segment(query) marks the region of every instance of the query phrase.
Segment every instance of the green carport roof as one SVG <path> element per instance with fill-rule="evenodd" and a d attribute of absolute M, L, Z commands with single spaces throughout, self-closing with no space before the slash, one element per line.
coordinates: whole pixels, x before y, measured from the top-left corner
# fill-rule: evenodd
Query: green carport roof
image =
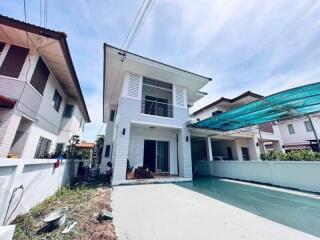
<path fill-rule="evenodd" d="M 320 112 L 320 82 L 311 84 L 291 89 L 274 94 L 255 101 L 230 110 L 213 117 L 208 118 L 190 125 L 190 127 L 198 128 L 202 128 L 223 131 L 227 131 L 255 125 L 268 122 L 282 120 L 306 115 L 318 112 Z"/>

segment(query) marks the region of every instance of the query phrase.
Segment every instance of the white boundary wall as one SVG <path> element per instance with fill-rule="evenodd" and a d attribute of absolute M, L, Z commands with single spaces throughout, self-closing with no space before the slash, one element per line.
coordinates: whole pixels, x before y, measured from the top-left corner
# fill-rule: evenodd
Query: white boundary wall
<path fill-rule="evenodd" d="M 207 176 L 209 175 L 219 177 L 243 180 L 271 184 L 277 186 L 287 187 L 307 191 L 320 192 L 320 161 L 260 161 L 256 160 L 254 161 L 197 161 L 196 165 L 197 171 L 199 175 Z"/>
<path fill-rule="evenodd" d="M 55 159 L 14 159 L 0 158 L 0 225 L 2 225 L 12 192 L 14 188 L 23 185 L 24 191 L 22 199 L 15 212 L 8 222 L 9 223 L 19 214 L 24 213 L 53 194 L 62 186 L 68 183 L 69 179 L 69 172 L 67 159 L 63 161 L 58 168 L 54 168 Z M 21 190 L 18 190 L 11 204 L 9 215 L 20 197 Z M 77 167 L 75 163 L 75 172 Z"/>

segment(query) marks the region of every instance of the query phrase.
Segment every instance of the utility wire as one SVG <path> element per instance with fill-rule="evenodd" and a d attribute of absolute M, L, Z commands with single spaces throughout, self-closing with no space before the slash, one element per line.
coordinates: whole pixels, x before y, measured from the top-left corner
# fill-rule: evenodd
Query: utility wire
<path fill-rule="evenodd" d="M 148 4 L 145 4 L 147 0 L 144 0 L 137 13 L 132 24 L 128 33 L 123 43 L 122 48 L 123 50 L 124 48 L 123 57 L 117 73 L 117 79 L 111 91 L 111 95 L 108 99 L 108 108 L 112 107 L 111 106 L 111 101 L 113 97 L 116 88 L 119 82 L 120 78 L 120 73 L 122 69 L 124 61 L 126 57 L 125 53 L 130 47 L 141 26 L 146 18 L 152 6 L 153 0 L 148 0 Z M 103 124 L 98 133 L 99 134 L 104 124 Z"/>
<path fill-rule="evenodd" d="M 135 17 L 134 21 L 133 21 L 129 31 L 122 45 L 122 49 L 126 48 L 125 47 L 125 43 L 126 44 L 129 38 L 131 32 L 132 32 L 135 25 L 135 23 L 136 23 L 141 11 L 142 11 L 143 7 L 146 4 L 144 3 L 148 0 L 144 0 L 143 4 L 140 7 L 138 12 Z"/>
<path fill-rule="evenodd" d="M 145 0 L 142 4 L 135 18 L 134 25 L 133 23 L 134 29 L 129 31 L 129 32 L 130 37 L 125 38 L 128 39 L 126 43 L 126 40 L 123 45 L 125 49 L 124 50 L 123 54 L 123 58 L 117 73 L 117 79 L 112 89 L 110 98 L 109 98 L 107 102 L 109 102 L 109 107 L 110 109 L 111 105 L 110 103 L 114 94 L 116 88 L 119 82 L 120 78 L 120 73 L 122 69 L 124 61 L 126 57 L 125 52 L 129 49 L 131 44 L 135 37 L 143 22 L 142 20 L 146 18 L 149 12 L 148 9 L 150 10 L 151 4 L 153 1 L 154 0 L 149 0 L 147 4 L 145 6 Z M 139 13 L 143 10 L 140 10 L 144 7 L 143 13 L 142 13 L 139 18 Z M 131 31 L 132 33 L 131 35 L 130 33 Z M 140 20 L 135 20 L 138 19 Z"/>

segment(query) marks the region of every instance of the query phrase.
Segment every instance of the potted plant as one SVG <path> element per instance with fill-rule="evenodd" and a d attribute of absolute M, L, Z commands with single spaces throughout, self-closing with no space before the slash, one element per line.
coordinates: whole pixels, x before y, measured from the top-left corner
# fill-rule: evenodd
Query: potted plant
<path fill-rule="evenodd" d="M 129 159 L 127 159 L 127 179 L 133 179 L 134 177 L 133 169 L 134 167 L 130 165 Z"/>

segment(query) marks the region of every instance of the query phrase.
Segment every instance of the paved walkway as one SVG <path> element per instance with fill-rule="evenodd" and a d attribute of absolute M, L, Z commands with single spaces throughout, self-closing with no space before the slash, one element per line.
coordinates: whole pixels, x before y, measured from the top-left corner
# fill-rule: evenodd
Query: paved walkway
<path fill-rule="evenodd" d="M 248 239 L 257 240 L 264 239 L 268 240 L 298 239 L 320 239 L 305 233 L 258 216 L 204 195 L 173 184 L 151 184 L 149 185 L 119 186 L 114 188 L 112 200 L 115 228 L 120 240 L 166 240 L 211 239 L 223 240 Z"/>

